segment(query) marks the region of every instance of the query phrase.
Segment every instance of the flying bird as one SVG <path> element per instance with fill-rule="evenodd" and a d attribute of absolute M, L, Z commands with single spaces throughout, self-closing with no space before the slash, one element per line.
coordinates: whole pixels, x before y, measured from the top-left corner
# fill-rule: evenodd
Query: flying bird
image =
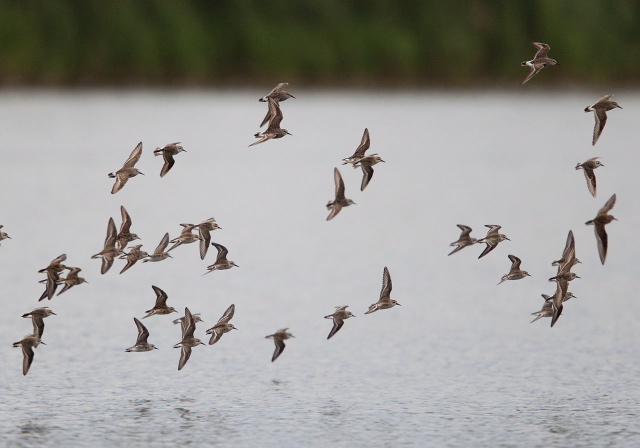
<path fill-rule="evenodd" d="M 542 43 L 534 42 L 530 45 L 538 49 L 533 59 L 529 61 L 525 61 L 520 64 L 523 66 L 527 66 L 531 68 L 530 72 L 524 80 L 520 83 L 520 87 L 521 86 L 530 80 L 534 76 L 539 73 L 542 69 L 548 66 L 559 65 L 555 59 L 548 58 L 547 55 L 550 49 L 549 45 Z"/>
<path fill-rule="evenodd" d="M 164 164 L 162 168 L 160 173 L 160 177 L 164 177 L 175 164 L 174 156 L 182 152 L 186 152 L 182 146 L 179 146 L 180 142 L 177 142 L 168 144 L 162 148 L 156 148 L 154 151 L 154 155 L 157 156 L 162 155 L 164 159 Z"/>
<path fill-rule="evenodd" d="M 134 149 L 124 164 L 122 168 L 113 173 L 109 173 L 108 177 L 117 179 L 116 180 L 112 189 L 111 194 L 114 194 L 124 187 L 129 178 L 137 176 L 139 174 L 145 175 L 136 168 L 135 165 L 139 160 L 142 152 L 142 142 L 140 142 Z"/>
<path fill-rule="evenodd" d="M 578 163 L 575 168 L 577 170 L 583 169 L 584 175 L 586 179 L 588 189 L 592 196 L 596 198 L 596 179 L 594 171 L 597 167 L 604 166 L 598 159 L 601 157 L 593 157 L 582 163 Z"/>
<path fill-rule="evenodd" d="M 326 220 L 328 221 L 332 219 L 341 211 L 343 207 L 346 207 L 350 205 L 355 204 L 352 200 L 345 197 L 345 187 L 344 182 L 340 173 L 338 169 L 334 167 L 335 198 L 333 201 L 329 201 L 326 206 L 330 213 Z"/>
<path fill-rule="evenodd" d="M 615 108 L 623 108 L 616 102 L 609 99 L 614 95 L 610 94 L 604 96 L 592 105 L 585 108 L 584 112 L 594 112 L 595 122 L 592 145 L 595 145 L 599 138 L 604 128 L 607 121 L 607 116 L 606 112 Z"/>
<path fill-rule="evenodd" d="M 593 225 L 595 233 L 600 260 L 603 265 L 605 264 L 608 246 L 608 236 L 604 226 L 617 218 L 607 213 L 614 207 L 616 200 L 616 194 L 614 194 L 598 212 L 596 217 L 592 220 L 587 221 L 585 225 Z"/>

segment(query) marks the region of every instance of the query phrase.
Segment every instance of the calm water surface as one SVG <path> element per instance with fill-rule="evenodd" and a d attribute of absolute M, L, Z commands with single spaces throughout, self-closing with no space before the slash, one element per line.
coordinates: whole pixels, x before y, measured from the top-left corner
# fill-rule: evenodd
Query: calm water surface
<path fill-rule="evenodd" d="M 0 445 L 10 447 L 141 446 L 256 446 L 627 447 L 640 445 L 640 316 L 637 230 L 640 226 L 637 180 L 640 94 L 615 91 L 623 110 L 614 110 L 596 148 L 591 147 L 593 116 L 581 111 L 606 92 L 541 93 L 469 92 L 360 93 L 296 91 L 297 99 L 283 103 L 283 125 L 294 135 L 247 149 L 267 106 L 257 102 L 263 91 L 188 91 L 6 92 L 0 93 L 1 178 L 0 222 L 13 239 L 1 244 Z M 202 276 L 216 256 L 213 247 L 201 262 L 196 245 L 181 246 L 163 263 L 140 263 L 121 276 L 122 261 L 100 276 L 100 261 L 89 258 L 102 249 L 108 217 L 119 220 L 119 205 L 125 205 L 146 251 L 152 251 L 166 232 L 177 237 L 181 224 L 215 217 L 222 228 L 211 239 L 226 246 L 239 268 Z M 170 323 L 176 315 L 145 319 L 157 352 L 124 353 L 137 337 L 133 317 L 140 317 L 156 300 L 150 285 L 157 285 L 169 294 L 169 305 L 203 314 L 195 336 L 201 336 L 235 302 L 237 332 L 226 334 L 216 346 L 196 347 L 186 367 L 178 373 L 180 329 Z M 37 272 L 62 252 L 88 281 L 47 303 L 58 315 L 49 317 L 29 375 L 21 376 L 21 352 L 10 345 L 32 329 L 20 315 L 34 308 L 43 289 Z M 552 261 L 560 257 L 569 229 L 575 232 L 580 277 L 569 288 L 576 295 L 553 330 L 547 318 L 530 325 L 531 313 L 542 307 L 541 293 L 554 294 Z M 460 223 L 473 227 L 475 237 L 484 236 L 484 224 L 500 224 L 510 239 L 480 261 L 478 245 L 447 258 Z M 358 146 L 365 126 L 371 131 L 372 149 L 388 162 L 375 166 L 375 176 L 365 192 L 359 192 L 361 172 L 339 164 Z M 618 195 L 606 266 L 599 263 L 593 229 L 584 225 L 614 192 Z M 107 173 L 118 169 L 141 139 L 145 147 L 138 167 L 143 171 L 114 196 Z M 325 202 L 333 197 L 333 167 L 340 166 L 348 197 L 357 202 L 328 223 Z M 383 267 L 389 267 L 394 287 L 392 295 L 402 306 L 364 316 L 364 310 L 379 297 Z M 188 152 L 178 155 L 172 172 L 160 180 L 161 158 L 152 157 L 153 148 L 179 140 Z M 597 170 L 598 198 L 592 198 L 575 164 L 597 155 L 606 166 Z M 331 341 L 325 340 L 332 323 L 322 317 L 346 303 L 356 314 Z M 263 337 L 285 326 L 296 336 L 276 363 L 270 362 L 274 344 Z M 507 254 L 519 255 L 532 278 L 495 285 L 511 266 Z"/>

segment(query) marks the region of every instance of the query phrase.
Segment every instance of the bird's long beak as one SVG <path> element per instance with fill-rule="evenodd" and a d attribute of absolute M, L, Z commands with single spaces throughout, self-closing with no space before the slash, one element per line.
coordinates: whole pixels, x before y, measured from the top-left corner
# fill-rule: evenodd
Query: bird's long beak
<path fill-rule="evenodd" d="M 50 313 L 53 315 L 58 315 L 56 313 L 52 312 Z"/>
<path fill-rule="evenodd" d="M 397 303 L 396 304 L 396 305 L 401 306 L 401 304 Z"/>
<path fill-rule="evenodd" d="M 144 173 L 140 172 L 137 174 L 146 175 Z"/>
<path fill-rule="evenodd" d="M 158 349 L 159 348 L 154 346 L 154 349 Z"/>

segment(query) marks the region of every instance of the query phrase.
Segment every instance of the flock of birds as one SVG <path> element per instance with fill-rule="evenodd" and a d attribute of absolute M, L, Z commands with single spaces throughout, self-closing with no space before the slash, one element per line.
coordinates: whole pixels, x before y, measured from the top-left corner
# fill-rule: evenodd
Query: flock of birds
<path fill-rule="evenodd" d="M 118 232 L 113 218 L 109 218 L 103 250 L 90 258 L 101 258 L 101 274 L 107 274 L 116 259 L 127 260 L 119 274 L 126 272 L 138 262 L 159 262 L 171 257 L 171 251 L 182 245 L 199 242 L 200 257 L 203 261 L 210 245 L 218 251 L 215 263 L 207 267 L 207 274 L 217 270 L 226 270 L 239 265 L 227 259 L 228 251 L 224 246 L 211 241 L 211 232 L 220 228 L 213 217 L 198 224 L 180 224 L 182 230 L 179 236 L 173 239 L 166 233 L 152 254 L 142 251 L 140 243 L 125 250 L 130 243 L 140 238 L 131 232 L 132 220 L 126 209 L 120 206 L 122 222 Z M 556 275 L 548 280 L 556 283 L 556 291 L 552 296 L 542 295 L 545 301 L 541 310 L 531 314 L 537 316 L 532 322 L 544 317 L 551 317 L 551 327 L 555 325 L 563 310 L 563 303 L 575 296 L 568 289 L 569 282 L 579 277 L 570 270 L 578 263 L 573 232 L 569 231 L 565 247 L 560 259 L 553 262 L 552 266 L 558 266 Z M 256 141 L 251 146 L 292 134 L 280 127 L 283 117 L 280 103 L 295 96 L 286 91 L 287 83 L 280 83 L 259 101 L 268 103 L 268 110 L 260 126 L 268 125 L 266 130 L 255 134 Z M 79 275 L 81 268 L 63 265 L 67 258 L 63 253 L 51 261 L 47 267 L 37 272 L 46 274 L 44 291 L 39 300 L 52 299 L 60 285 L 64 285 L 57 295 L 87 281 Z M 12 345 L 23 349 L 23 375 L 27 374 L 34 358 L 34 349 L 41 343 L 44 330 L 44 319 L 55 313 L 45 306 L 37 308 L 21 317 L 32 319 L 33 332 Z M 155 305 L 140 319 L 133 317 L 138 333 L 136 343 L 125 352 L 146 352 L 158 348 L 148 342 L 149 332 L 140 320 L 156 315 L 174 314 L 176 309 L 167 305 L 168 295 L 154 284 L 153 289 L 156 295 Z M 471 237 L 472 227 L 457 224 L 461 231 L 459 239 L 450 245 L 456 247 L 449 255 L 478 243 L 484 243 L 485 247 L 478 258 L 484 257 L 496 248 L 499 243 L 510 238 L 500 232 L 501 225 L 486 225 L 489 229 L 485 237 L 480 239 Z M 193 347 L 206 344 L 194 336 L 197 323 L 202 321 L 199 314 L 194 314 L 185 306 L 185 315 L 172 322 L 181 325 L 182 339 L 173 347 L 182 349 L 177 370 L 182 369 L 190 358 Z M 352 156 L 343 159 L 343 164 L 361 168 L 363 175 L 360 190 L 364 191 L 374 175 L 373 166 L 384 161 L 378 154 L 365 155 L 370 146 L 369 130 L 365 129 L 361 142 Z M 608 238 L 605 226 L 616 219 L 608 213 L 616 203 L 615 193 L 599 211 L 594 219 L 585 223 L 594 226 L 600 260 L 604 264 L 607 256 Z M 107 175 L 116 180 L 110 193 L 115 194 L 125 186 L 129 179 L 143 173 L 135 167 L 142 154 L 142 142 L 136 146 L 120 169 Z M 592 105 L 586 108 L 584 112 L 594 112 L 595 122 L 592 145 L 596 144 L 607 121 L 607 111 L 621 107 L 610 99 L 613 95 L 605 95 Z M 334 170 L 335 197 L 326 204 L 328 211 L 327 222 L 336 217 L 343 208 L 355 203 L 345 196 L 345 185 L 337 166 Z M 558 64 L 556 60 L 548 58 L 549 45 L 533 42 L 537 51 L 533 59 L 522 63 L 532 69 L 520 85 L 525 84 L 545 67 Z M 366 314 L 400 305 L 396 300 L 391 299 L 392 282 L 388 268 L 384 266 L 382 289 L 378 301 L 370 306 Z M 217 343 L 223 335 L 237 328 L 230 322 L 235 312 L 235 305 L 231 304 L 214 326 L 205 332 L 211 335 L 209 346 Z M 154 150 L 154 156 L 163 155 L 164 163 L 159 176 L 164 177 L 175 164 L 174 156 L 185 151 L 179 141 Z M 575 167 L 584 171 L 589 192 L 596 197 L 596 178 L 593 170 L 603 165 L 596 156 Z M 342 327 L 346 319 L 354 316 L 347 306 L 340 306 L 324 318 L 333 320 L 333 326 L 326 339 L 332 338 Z M 272 362 L 280 356 L 285 348 L 285 340 L 295 337 L 285 327 L 268 336 L 275 344 Z M 509 272 L 501 278 L 500 284 L 508 280 L 519 280 L 531 275 L 521 268 L 521 260 L 517 256 L 508 255 L 511 265 Z M 11 237 L 0 230 L 0 241 Z M 60 274 L 66 270 L 67 274 L 63 279 Z"/>

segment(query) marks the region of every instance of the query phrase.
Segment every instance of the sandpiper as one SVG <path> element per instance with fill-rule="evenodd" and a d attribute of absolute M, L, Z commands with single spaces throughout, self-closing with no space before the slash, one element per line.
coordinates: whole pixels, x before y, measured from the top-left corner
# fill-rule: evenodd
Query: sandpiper
<path fill-rule="evenodd" d="M 384 267 L 383 276 L 383 282 L 380 297 L 378 301 L 374 304 L 370 305 L 368 311 L 364 314 L 369 314 L 374 312 L 378 310 L 391 308 L 396 305 L 401 306 L 397 301 L 390 298 L 390 294 L 392 289 L 392 283 L 390 275 L 387 267 Z"/>
<path fill-rule="evenodd" d="M 275 349 L 272 358 L 273 363 L 281 354 L 285 350 L 285 345 L 284 340 L 296 337 L 287 331 L 290 328 L 283 328 L 285 329 L 280 329 L 273 334 L 264 337 L 267 338 L 273 338 L 275 345 Z"/>
<path fill-rule="evenodd" d="M 172 307 L 168 307 L 166 304 L 168 297 L 166 293 L 160 288 L 156 286 L 152 285 L 152 289 L 153 289 L 156 295 L 156 301 L 154 306 L 152 309 L 145 311 L 146 315 L 142 319 L 149 317 L 153 315 L 163 315 L 172 313 L 177 311 Z"/>
<path fill-rule="evenodd" d="M 199 229 L 200 243 L 200 255 L 202 260 L 204 259 L 208 250 L 211 241 L 211 237 L 210 232 L 217 229 L 221 229 L 216 222 L 214 218 L 210 218 L 195 226 Z"/>
<path fill-rule="evenodd" d="M 143 245 L 136 245 L 131 248 L 130 249 L 129 253 L 124 254 L 119 257 L 119 259 L 127 259 L 127 262 L 123 269 L 120 271 L 120 275 L 127 270 L 132 266 L 138 261 L 145 258 L 149 257 L 149 254 L 145 251 L 139 250 Z"/>
<path fill-rule="evenodd" d="M 333 326 L 327 338 L 328 339 L 332 338 L 343 326 L 345 320 L 351 317 L 357 317 L 350 311 L 345 309 L 349 306 L 338 306 L 333 314 L 328 315 L 323 317 L 326 319 L 333 319 Z"/>
<path fill-rule="evenodd" d="M 540 311 L 532 313 L 530 314 L 532 315 L 538 316 L 530 322 L 532 323 L 538 320 L 543 317 L 553 317 L 556 313 L 556 309 L 554 305 L 556 294 L 549 296 L 545 294 L 541 294 L 545 301 Z M 567 292 L 565 296 L 561 302 L 565 302 L 575 297 L 572 292 Z"/>
<path fill-rule="evenodd" d="M 191 356 L 192 348 L 198 345 L 206 345 L 199 339 L 194 337 L 194 333 L 196 326 L 194 319 L 188 308 L 185 307 L 185 318 L 182 322 L 182 341 L 173 346 L 176 348 L 181 347 L 181 354 L 178 367 L 178 370 L 181 370 L 187 362 Z"/>
<path fill-rule="evenodd" d="M 164 252 L 169 243 L 169 234 L 166 232 L 161 241 L 152 254 L 142 261 L 144 262 L 156 262 L 164 260 L 169 257 L 173 258 L 168 252 Z"/>
<path fill-rule="evenodd" d="M 57 315 L 47 307 L 39 307 L 28 313 L 23 314 L 22 317 L 26 318 L 30 317 L 32 319 L 33 329 L 33 335 L 37 336 L 38 338 L 42 337 L 45 325 L 43 319 L 51 315 Z"/>
<path fill-rule="evenodd" d="M 598 212 L 596 217 L 592 220 L 587 221 L 585 225 L 594 225 L 594 229 L 597 242 L 598 250 L 601 262 L 604 265 L 607 256 L 608 240 L 608 236 L 605 229 L 605 225 L 609 223 L 613 220 L 618 220 L 607 213 L 614 207 L 616 200 L 616 194 L 614 194 Z"/>
<path fill-rule="evenodd" d="M 522 85 L 527 82 L 544 68 L 548 66 L 558 65 L 557 61 L 553 59 L 548 58 L 547 55 L 550 49 L 549 45 L 542 43 L 537 42 L 533 42 L 532 46 L 538 49 L 533 59 L 529 61 L 525 61 L 520 64 L 523 66 L 529 66 L 531 70 L 527 77 L 519 84 Z"/>
<path fill-rule="evenodd" d="M 253 146 L 259 144 L 271 139 L 278 139 L 283 137 L 286 135 L 292 135 L 287 130 L 280 127 L 283 117 L 283 115 L 277 102 L 273 98 L 268 98 L 270 120 L 268 127 L 265 131 L 256 133 L 254 137 L 260 139 L 248 146 Z"/>
<path fill-rule="evenodd" d="M 361 183 L 361 191 L 365 191 L 364 190 L 370 181 L 374 173 L 372 166 L 380 162 L 386 162 L 382 158 L 375 154 L 374 154 L 363 157 L 352 165 L 354 168 L 361 167 L 363 173 L 363 177 Z"/>
<path fill-rule="evenodd" d="M 0 230 L 0 241 L 1 241 L 8 238 L 8 239 L 12 239 L 11 238 L 6 232 L 1 232 Z M 0 229 L 1 229 L 5 226 L 1 225 L 0 224 Z"/>
<path fill-rule="evenodd" d="M 143 352 L 150 351 L 154 349 L 158 349 L 156 346 L 147 342 L 149 335 L 149 333 L 147 329 L 138 319 L 134 317 L 134 321 L 136 325 L 138 330 L 138 334 L 137 339 L 135 345 L 125 350 L 127 352 Z"/>
<path fill-rule="evenodd" d="M 521 259 L 513 255 L 508 255 L 509 260 L 513 263 L 508 274 L 504 275 L 498 285 L 502 283 L 507 280 L 517 280 L 525 278 L 526 276 L 530 276 L 527 271 L 521 270 L 520 267 L 521 263 Z"/>
<path fill-rule="evenodd" d="M 207 274 L 216 270 L 225 270 L 229 269 L 233 267 L 239 267 L 235 262 L 227 260 L 228 250 L 223 246 L 219 244 L 215 243 L 211 243 L 218 251 L 217 257 L 215 263 L 207 267 L 208 271 L 203 275 Z"/>
<path fill-rule="evenodd" d="M 493 250 L 501 242 L 505 240 L 511 240 L 505 235 L 499 233 L 501 226 L 497 225 L 484 225 L 490 229 L 485 237 L 485 238 L 477 240 L 478 243 L 485 243 L 486 247 L 485 248 L 478 258 L 479 259 L 483 257 Z"/>
<path fill-rule="evenodd" d="M 154 151 L 154 155 L 157 156 L 162 155 L 164 159 L 164 164 L 160 173 L 160 177 L 164 177 L 169 171 L 175 163 L 174 156 L 182 152 L 186 152 L 182 146 L 179 146 L 180 142 L 177 142 L 168 144 L 162 148 L 156 148 Z"/>
<path fill-rule="evenodd" d="M 479 241 L 475 238 L 470 237 L 470 235 L 472 228 L 468 226 L 459 224 L 457 226 L 462 230 L 461 234 L 458 240 L 450 244 L 450 246 L 458 246 L 453 251 L 448 254 L 449 256 L 461 250 L 466 247 L 477 243 Z"/>
<path fill-rule="evenodd" d="M 107 177 L 113 178 L 117 178 L 112 189 L 111 194 L 114 194 L 124 187 L 129 178 L 137 176 L 139 174 L 145 175 L 136 168 L 135 165 L 139 160 L 142 152 L 142 142 L 140 142 L 134 149 L 124 164 L 122 168 L 113 173 L 109 173 Z"/>
<path fill-rule="evenodd" d="M 621 108 L 616 101 L 610 101 L 610 98 L 614 95 L 610 94 L 604 96 L 592 105 L 585 108 L 584 112 L 594 112 L 595 119 L 595 123 L 593 135 L 592 145 L 595 145 L 599 138 L 603 130 L 607 120 L 607 116 L 606 112 L 615 108 Z"/>
<path fill-rule="evenodd" d="M 562 272 L 566 272 L 570 271 L 575 264 L 582 263 L 576 258 L 575 239 L 571 229 L 568 234 L 564 250 L 561 258 L 552 262 L 552 266 L 558 266 L 558 275 Z"/>
<path fill-rule="evenodd" d="M 197 226 L 193 224 L 180 224 L 183 228 L 179 237 L 172 239 L 169 243 L 174 243 L 171 247 L 167 252 L 169 252 L 179 246 L 183 244 L 189 244 L 200 240 L 200 236 L 193 233 L 192 234 L 192 230 Z"/>
<path fill-rule="evenodd" d="M 23 375 L 27 374 L 31 365 L 33 361 L 34 355 L 33 348 L 35 348 L 40 344 L 46 345 L 37 335 L 33 335 L 26 336 L 20 341 L 13 343 L 13 347 L 21 347 L 23 355 Z"/>
<path fill-rule="evenodd" d="M 596 197 L 596 179 L 594 171 L 597 167 L 604 166 L 598 159 L 601 157 L 593 157 L 582 163 L 578 163 L 575 168 L 576 170 L 583 169 L 589 191 L 593 197 Z"/>
<path fill-rule="evenodd" d="M 94 259 L 102 257 L 101 274 L 105 274 L 111 267 L 116 256 L 122 254 L 122 251 L 116 247 L 117 233 L 114 220 L 111 217 L 108 222 L 107 233 L 104 245 L 104 249 L 90 258 Z"/>
<path fill-rule="evenodd" d="M 269 94 L 259 99 L 260 102 L 268 102 L 270 97 L 278 103 L 286 100 L 289 98 L 296 98 L 291 94 L 284 90 L 288 85 L 288 83 L 280 83 L 275 87 L 273 88 Z M 262 128 L 266 123 L 270 121 L 271 117 L 271 110 L 268 110 L 267 114 L 260 125 Z"/>
<path fill-rule="evenodd" d="M 46 281 L 46 286 L 45 290 L 39 299 L 41 301 L 48 297 L 49 301 L 54 295 L 56 290 L 59 283 L 59 273 L 63 271 L 66 267 L 61 263 L 67 259 L 66 254 L 62 254 L 56 258 L 45 268 L 38 271 L 40 273 L 46 272 L 47 276 Z"/>
<path fill-rule="evenodd" d="M 352 156 L 343 159 L 343 165 L 348 164 L 354 164 L 361 160 L 365 156 L 365 152 L 369 149 L 370 145 L 370 137 L 369 133 L 368 128 L 365 128 L 360 144 L 357 148 Z"/>
<path fill-rule="evenodd" d="M 332 219 L 340 212 L 342 208 L 355 204 L 355 202 L 345 197 L 345 187 L 344 182 L 340 173 L 338 169 L 334 167 L 335 198 L 333 201 L 329 200 L 326 206 L 330 213 L 326 220 L 328 221 Z"/>
<path fill-rule="evenodd" d="M 205 322 L 201 319 L 201 314 L 199 313 L 192 313 L 192 317 L 193 317 L 195 323 L 201 322 Z M 185 319 L 185 316 L 173 320 L 173 323 L 174 325 L 183 323 Z"/>
<path fill-rule="evenodd" d="M 117 236 L 117 244 L 119 249 L 121 250 L 125 249 L 128 243 L 132 241 L 140 239 L 137 234 L 130 232 L 130 228 L 132 224 L 132 221 L 128 213 L 122 205 L 120 208 L 121 212 L 122 222 L 119 232 Z"/>
<path fill-rule="evenodd" d="M 59 280 L 59 284 L 63 284 L 65 285 L 61 291 L 56 295 L 59 295 L 63 293 L 74 286 L 79 285 L 83 283 L 88 283 L 84 278 L 77 276 L 81 269 L 76 267 L 70 267 L 68 272 L 66 278 Z"/>
<path fill-rule="evenodd" d="M 214 326 L 206 331 L 206 334 L 211 334 L 211 337 L 209 341 L 209 345 L 215 344 L 222 336 L 224 334 L 234 329 L 238 329 L 233 325 L 228 322 L 233 318 L 235 310 L 235 305 L 231 304 L 227 309 L 223 315 Z"/>
<path fill-rule="evenodd" d="M 529 323 L 532 323 L 544 317 L 552 317 L 553 313 L 553 297 L 547 296 L 549 295 L 541 294 L 545 301 L 542 308 L 538 311 L 530 314 L 537 316 Z"/>
<path fill-rule="evenodd" d="M 568 292 L 568 281 L 559 278 L 556 282 L 556 293 L 551 297 L 552 305 L 552 318 L 550 326 L 553 327 L 561 315 L 563 311 L 563 302 L 574 296 Z"/>

